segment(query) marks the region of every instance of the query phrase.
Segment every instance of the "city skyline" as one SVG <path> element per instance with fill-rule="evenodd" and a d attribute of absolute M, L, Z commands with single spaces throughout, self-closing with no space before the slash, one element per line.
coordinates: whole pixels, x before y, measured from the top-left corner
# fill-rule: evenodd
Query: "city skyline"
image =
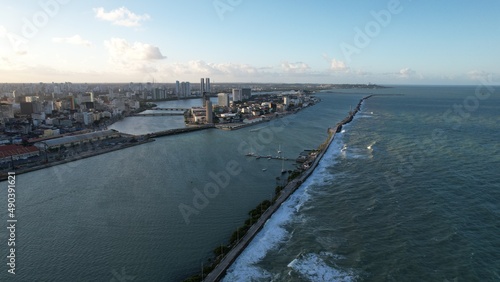
<path fill-rule="evenodd" d="M 92 83 L 150 82 L 173 83 L 177 80 L 197 82 L 202 77 L 211 77 L 211 82 L 314 83 L 440 84 L 474 84 L 483 83 L 498 84 L 500 58 L 495 55 L 500 39 L 496 36 L 500 22 L 496 14 L 500 7 L 500 3 L 493 1 L 442 1 L 438 3 L 393 0 L 364 2 L 340 1 L 293 2 L 277 1 L 272 2 L 235 0 L 157 2 L 151 1 L 95 1 L 44 0 L 37 2 L 5 2 L 0 13 L 0 67 L 1 83 L 61 82 Z"/>

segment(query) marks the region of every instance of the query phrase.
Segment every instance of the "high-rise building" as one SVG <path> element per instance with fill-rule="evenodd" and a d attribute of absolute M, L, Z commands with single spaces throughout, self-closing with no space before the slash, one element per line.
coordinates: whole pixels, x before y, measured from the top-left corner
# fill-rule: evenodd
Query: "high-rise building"
<path fill-rule="evenodd" d="M 218 105 L 224 107 L 228 107 L 229 105 L 229 94 L 225 93 L 219 93 L 218 96 Z"/>
<path fill-rule="evenodd" d="M 200 95 L 204 96 L 203 95 L 205 91 L 205 85 L 204 78 L 201 78 L 200 81 Z"/>
<path fill-rule="evenodd" d="M 284 96 L 283 99 L 283 103 L 286 107 L 287 106 L 290 104 L 290 97 L 288 96 Z"/>
<path fill-rule="evenodd" d="M 181 90 L 180 88 L 181 95 L 178 96 L 180 97 L 187 97 L 191 96 L 191 87 L 189 82 L 181 82 L 180 86 Z"/>
<path fill-rule="evenodd" d="M 73 110 L 75 109 L 75 101 L 74 96 L 69 96 L 70 105 L 70 109 Z"/>
<path fill-rule="evenodd" d="M 211 91 L 210 78 L 206 78 L 206 83 L 205 92 L 211 93 Z"/>
<path fill-rule="evenodd" d="M 177 79 L 175 89 L 175 96 L 176 94 L 179 98 L 180 90 L 180 83 Z"/>
<path fill-rule="evenodd" d="M 241 89 L 232 89 L 232 92 L 233 102 L 241 101 L 242 100 Z"/>
<path fill-rule="evenodd" d="M 242 88 L 241 90 L 242 94 L 242 98 L 246 100 L 250 99 L 251 97 L 251 88 Z"/>
<path fill-rule="evenodd" d="M 206 123 L 213 123 L 212 105 L 212 103 L 209 99 L 206 103 Z"/>

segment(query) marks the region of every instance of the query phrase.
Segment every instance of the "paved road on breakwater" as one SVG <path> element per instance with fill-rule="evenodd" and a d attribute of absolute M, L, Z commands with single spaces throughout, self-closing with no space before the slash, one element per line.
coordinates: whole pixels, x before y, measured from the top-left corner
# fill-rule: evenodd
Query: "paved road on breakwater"
<path fill-rule="evenodd" d="M 227 270 L 243 251 L 262 228 L 267 221 L 288 197 L 311 175 L 321 160 L 324 154 L 328 149 L 336 134 L 341 131 L 342 126 L 352 121 L 354 117 L 360 109 L 363 101 L 373 96 L 372 94 L 361 99 L 354 110 L 349 113 L 349 115 L 340 122 L 334 128 L 329 128 L 330 136 L 325 147 L 318 155 L 315 159 L 312 165 L 297 178 L 288 183 L 281 192 L 280 195 L 272 205 L 266 210 L 255 224 L 250 228 L 242 239 L 238 243 L 235 247 L 233 247 L 212 272 L 211 271 L 203 281 L 209 282 L 218 281 L 223 278 Z"/>

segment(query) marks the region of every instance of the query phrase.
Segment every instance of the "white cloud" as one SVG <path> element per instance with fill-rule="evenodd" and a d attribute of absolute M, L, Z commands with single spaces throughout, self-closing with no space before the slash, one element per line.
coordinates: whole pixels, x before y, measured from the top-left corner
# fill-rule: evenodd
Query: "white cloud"
<path fill-rule="evenodd" d="M 345 63 L 342 61 L 337 61 L 336 59 L 332 59 L 331 61 L 330 70 L 335 71 L 349 71 L 349 67 L 347 67 Z"/>
<path fill-rule="evenodd" d="M 140 60 L 159 60 L 167 57 L 163 56 L 159 48 L 155 46 L 148 44 L 139 42 L 135 42 L 131 44 L 124 39 L 120 38 L 112 38 L 104 42 L 105 47 L 107 48 L 111 58 L 116 59 L 121 61 Z"/>
<path fill-rule="evenodd" d="M 302 62 L 300 62 L 290 63 L 286 61 L 282 63 L 281 66 L 284 72 L 289 73 L 301 73 L 305 72 L 311 68 L 306 63 Z"/>
<path fill-rule="evenodd" d="M 398 77 L 407 78 L 416 74 L 416 72 L 410 68 L 404 68 L 400 70 L 398 74 L 400 76 Z"/>
<path fill-rule="evenodd" d="M 109 60 L 113 66 L 113 70 L 116 70 L 124 72 L 156 72 L 157 70 L 156 62 L 157 62 L 165 58 L 158 47 L 148 44 L 139 42 L 129 43 L 125 39 L 117 38 L 112 38 L 104 42 L 104 44 L 108 51 L 110 59 Z"/>
<path fill-rule="evenodd" d="M 95 13 L 95 17 L 99 19 L 111 22 L 115 25 L 123 26 L 128 27 L 136 27 L 140 26 L 142 21 L 150 20 L 150 16 L 148 14 L 138 15 L 123 7 L 113 10 L 106 12 L 103 7 L 93 9 Z"/>
<path fill-rule="evenodd" d="M 9 32 L 4 26 L 0 25 L 0 39 L 6 38 L 8 42 L 9 41 L 12 48 L 15 54 L 20 55 L 26 55 L 28 52 L 28 40 L 25 38 Z M 0 51 L 8 51 L 4 49 Z"/>
<path fill-rule="evenodd" d="M 323 54 L 323 56 L 322 56 L 329 64 L 330 65 L 329 68 L 330 71 L 339 72 L 349 72 L 350 70 L 350 68 L 346 65 L 344 61 L 337 60 L 334 58 L 330 58 L 327 54 Z"/>
<path fill-rule="evenodd" d="M 89 41 L 84 39 L 79 35 L 73 35 L 75 36 L 67 37 L 57 37 L 52 39 L 53 42 L 58 43 L 64 43 L 76 45 L 79 45 L 87 47 L 92 47 L 92 43 Z"/>
<path fill-rule="evenodd" d="M 235 75 L 233 76 L 245 75 L 258 74 L 259 70 L 251 65 L 245 64 L 223 63 L 208 63 L 202 60 L 193 60 L 186 63 L 177 63 L 173 64 L 173 70 L 176 75 L 189 74 L 212 75 Z"/>

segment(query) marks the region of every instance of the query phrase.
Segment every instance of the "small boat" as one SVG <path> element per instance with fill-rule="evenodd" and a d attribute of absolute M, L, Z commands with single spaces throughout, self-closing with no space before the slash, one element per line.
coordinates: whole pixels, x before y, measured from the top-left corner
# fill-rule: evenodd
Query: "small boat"
<path fill-rule="evenodd" d="M 263 168 L 262 171 L 264 172 L 268 169 L 265 168 Z"/>

